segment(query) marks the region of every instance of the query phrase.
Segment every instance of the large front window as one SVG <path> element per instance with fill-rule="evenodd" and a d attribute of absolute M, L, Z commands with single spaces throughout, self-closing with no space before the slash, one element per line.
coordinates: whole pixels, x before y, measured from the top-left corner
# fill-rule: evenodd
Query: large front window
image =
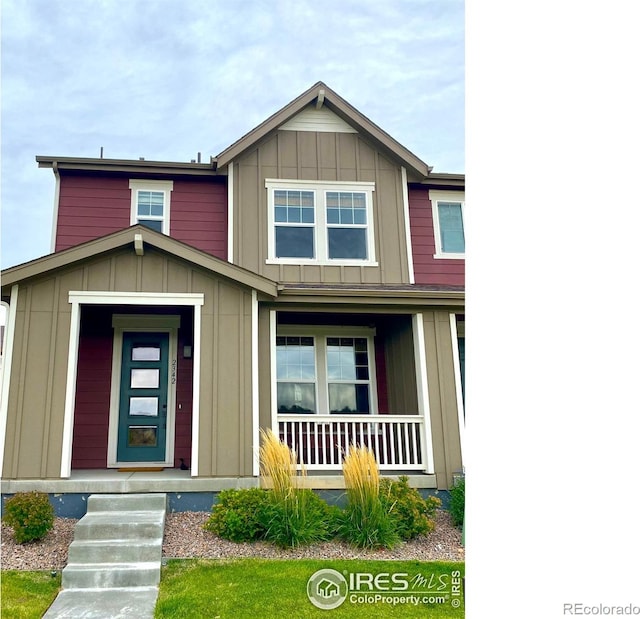
<path fill-rule="evenodd" d="M 353 264 L 375 266 L 373 218 L 373 183 L 322 182 L 267 179 L 266 186 L 268 193 L 269 219 L 269 262 L 276 263 L 311 264 Z"/>
<path fill-rule="evenodd" d="M 276 344 L 277 410 L 283 414 L 299 413 L 312 414 L 364 414 L 373 413 L 375 408 L 374 371 L 372 364 L 372 353 L 373 341 L 371 335 L 354 337 L 315 330 L 313 335 L 277 335 Z"/>

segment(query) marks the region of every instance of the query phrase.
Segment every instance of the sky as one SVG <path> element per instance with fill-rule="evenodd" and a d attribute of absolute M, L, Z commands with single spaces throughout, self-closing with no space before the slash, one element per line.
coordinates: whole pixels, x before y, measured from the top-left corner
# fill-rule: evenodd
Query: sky
<path fill-rule="evenodd" d="M 393 2 L 350 0 L 309 1 L 135 0 L 80 1 L 56 0 L 8 0 L 2 3 L 1 86 L 2 118 L 1 265 L 6 268 L 50 253 L 55 182 L 51 169 L 38 169 L 35 155 L 98 157 L 102 147 L 106 158 L 189 161 L 201 151 L 204 162 L 219 152 L 320 80 L 438 172 L 464 172 L 464 3 L 460 0 L 397 0 Z"/>

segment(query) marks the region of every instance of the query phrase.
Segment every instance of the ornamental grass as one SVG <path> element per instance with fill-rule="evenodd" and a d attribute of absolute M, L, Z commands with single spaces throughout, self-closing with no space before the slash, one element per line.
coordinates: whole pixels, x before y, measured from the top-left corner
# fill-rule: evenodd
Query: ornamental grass
<path fill-rule="evenodd" d="M 400 540 L 391 515 L 380 496 L 380 478 L 378 465 L 372 450 L 367 447 L 359 447 L 352 444 L 343 462 L 343 473 L 348 501 L 339 530 L 342 537 L 356 546 L 364 548 L 374 548 L 381 547 L 390 548 L 396 545 Z"/>

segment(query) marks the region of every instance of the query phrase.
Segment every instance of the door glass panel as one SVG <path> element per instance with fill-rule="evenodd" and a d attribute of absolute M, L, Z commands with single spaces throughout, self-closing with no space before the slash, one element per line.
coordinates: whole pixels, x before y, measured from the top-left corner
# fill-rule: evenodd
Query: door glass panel
<path fill-rule="evenodd" d="M 131 359 L 134 361 L 160 361 L 160 347 L 144 346 L 137 346 L 132 348 L 132 354 Z"/>
<path fill-rule="evenodd" d="M 130 397 L 129 415 L 134 416 L 158 416 L 158 397 Z"/>
<path fill-rule="evenodd" d="M 128 447 L 156 447 L 157 445 L 158 426 L 130 426 L 128 430 Z"/>
<path fill-rule="evenodd" d="M 160 369 L 131 369 L 131 388 L 158 388 L 159 386 Z"/>

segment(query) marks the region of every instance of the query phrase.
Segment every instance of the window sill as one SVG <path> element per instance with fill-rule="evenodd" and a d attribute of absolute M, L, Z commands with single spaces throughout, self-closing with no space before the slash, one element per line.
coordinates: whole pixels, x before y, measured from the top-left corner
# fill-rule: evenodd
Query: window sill
<path fill-rule="evenodd" d="M 465 254 L 461 253 L 442 253 L 440 254 L 434 254 L 433 257 L 435 259 L 447 259 L 464 260 L 465 258 Z"/>
<path fill-rule="evenodd" d="M 378 267 L 379 263 L 376 261 L 350 260 L 320 260 L 298 259 L 268 259 L 264 262 L 267 264 L 280 265 L 305 266 L 347 266 L 370 267 Z"/>

